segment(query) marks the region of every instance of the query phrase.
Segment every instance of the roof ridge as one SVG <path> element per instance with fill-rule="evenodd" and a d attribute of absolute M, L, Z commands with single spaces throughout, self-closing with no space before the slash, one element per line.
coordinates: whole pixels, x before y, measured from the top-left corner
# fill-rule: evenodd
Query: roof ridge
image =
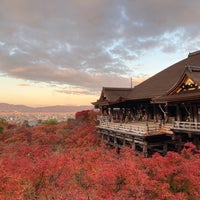
<path fill-rule="evenodd" d="M 200 50 L 196 51 L 195 51 L 188 54 L 188 57 L 194 56 L 195 55 L 200 54 Z"/>
<path fill-rule="evenodd" d="M 130 90 L 134 88 L 129 87 L 103 87 L 103 89 L 117 90 Z"/>

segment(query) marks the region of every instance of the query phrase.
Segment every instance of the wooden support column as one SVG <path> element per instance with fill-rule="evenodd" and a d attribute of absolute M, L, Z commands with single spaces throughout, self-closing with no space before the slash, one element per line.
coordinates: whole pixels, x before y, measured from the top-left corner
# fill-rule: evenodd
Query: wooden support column
<path fill-rule="evenodd" d="M 200 136 L 197 136 L 197 144 L 196 145 L 199 150 L 200 148 Z"/>
<path fill-rule="evenodd" d="M 200 104 L 197 104 L 197 121 L 200 122 Z"/>
<path fill-rule="evenodd" d="M 131 147 L 133 151 L 134 150 L 135 152 L 136 147 L 134 137 L 133 138 Z"/>
<path fill-rule="evenodd" d="M 113 107 L 111 107 L 110 110 L 111 115 L 113 116 Z"/>
<path fill-rule="evenodd" d="M 111 137 L 109 133 L 107 136 L 107 144 L 110 144 L 110 140 L 111 142 L 110 137 Z"/>
<path fill-rule="evenodd" d="M 177 138 L 177 151 L 180 152 L 182 148 L 182 139 L 181 135 L 178 135 Z"/>
<path fill-rule="evenodd" d="M 181 114 L 180 105 L 178 103 L 176 106 L 176 115 L 177 121 L 181 121 Z"/>
<path fill-rule="evenodd" d="M 166 105 L 166 109 L 164 118 L 166 119 L 164 119 L 166 124 L 167 123 L 169 122 L 169 109 L 168 105 Z"/>
<path fill-rule="evenodd" d="M 158 122 L 157 112 L 157 108 L 155 104 L 153 106 L 154 118 L 154 122 Z"/>
<path fill-rule="evenodd" d="M 166 154 L 168 150 L 168 146 L 166 142 L 165 142 L 163 146 L 163 150 L 164 156 Z"/>
<path fill-rule="evenodd" d="M 144 157 L 148 157 L 148 146 L 147 142 L 144 142 L 143 145 L 143 153 Z"/>
<path fill-rule="evenodd" d="M 194 145 L 198 148 L 200 147 L 200 136 L 198 135 L 193 135 L 193 141 L 192 141 Z"/>
<path fill-rule="evenodd" d="M 106 107 L 106 115 L 109 115 L 109 109 L 110 108 Z"/>
<path fill-rule="evenodd" d="M 123 134 L 123 146 L 127 145 L 126 144 L 125 138 L 125 134 Z"/>
<path fill-rule="evenodd" d="M 171 137 L 172 141 L 175 141 L 176 137 L 176 135 L 174 133 Z"/>
<path fill-rule="evenodd" d="M 148 121 L 150 117 L 149 116 L 149 111 L 147 103 L 145 105 L 145 117 L 146 119 L 144 120 Z"/>
<path fill-rule="evenodd" d="M 198 111 L 197 104 L 195 104 L 194 107 L 194 122 L 198 122 Z"/>
<path fill-rule="evenodd" d="M 116 133 L 114 133 L 114 147 L 117 147 L 117 140 Z"/>
<path fill-rule="evenodd" d="M 104 135 L 105 134 L 101 133 L 101 140 L 104 141 Z"/>

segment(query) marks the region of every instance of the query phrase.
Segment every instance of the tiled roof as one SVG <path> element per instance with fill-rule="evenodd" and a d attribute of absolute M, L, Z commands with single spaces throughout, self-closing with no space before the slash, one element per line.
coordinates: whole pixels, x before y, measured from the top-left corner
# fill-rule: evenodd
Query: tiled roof
<path fill-rule="evenodd" d="M 184 74 L 187 67 L 188 66 L 200 66 L 200 52 L 199 52 L 195 54 L 189 54 L 188 58 L 184 59 L 160 72 L 143 82 L 136 86 L 132 91 L 127 97 L 128 99 L 133 100 L 146 99 L 150 99 L 161 96 L 166 95 L 177 83 Z M 196 81 L 200 82 L 200 71 L 199 73 L 191 72 L 187 72 L 190 73 L 190 77 L 194 78 L 195 80 Z"/>
<path fill-rule="evenodd" d="M 103 94 L 109 102 L 114 102 L 118 100 L 119 98 L 126 99 L 127 99 L 127 96 L 131 91 L 133 89 L 129 88 L 118 88 L 104 87 L 102 91 Z"/>
<path fill-rule="evenodd" d="M 139 100 L 150 99 L 149 100 L 161 98 L 162 100 L 166 100 L 166 96 L 170 94 L 170 93 L 177 85 L 186 73 L 188 77 L 189 77 L 196 83 L 200 85 L 200 50 L 189 54 L 187 58 L 182 60 L 160 72 L 151 77 L 133 88 L 119 88 L 103 87 L 100 97 L 98 101 L 92 104 L 108 104 L 106 105 L 122 102 L 127 100 L 131 101 L 135 100 L 135 101 Z M 197 97 L 200 95 L 194 92 L 189 92 L 188 97 L 186 93 L 177 95 L 169 98 L 175 98 L 175 96 L 180 98 L 184 97 L 191 98 L 191 94 Z"/>
<path fill-rule="evenodd" d="M 107 87 L 103 87 L 100 98 L 95 102 L 92 103 L 93 105 L 98 106 L 98 105 L 101 106 L 117 103 L 123 102 L 123 101 L 127 100 L 127 97 L 130 92 L 131 92 L 132 88 L 121 88 Z"/>

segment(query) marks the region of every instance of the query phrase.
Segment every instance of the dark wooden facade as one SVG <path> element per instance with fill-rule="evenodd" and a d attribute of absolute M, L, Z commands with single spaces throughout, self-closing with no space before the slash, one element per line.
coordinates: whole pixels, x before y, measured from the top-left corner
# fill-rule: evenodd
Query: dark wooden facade
<path fill-rule="evenodd" d="M 199 149 L 200 145 L 200 52 L 190 53 L 187 58 L 167 68 L 133 88 L 113 88 L 103 87 L 100 97 L 93 105 L 101 110 L 102 115 L 105 118 L 100 118 L 99 131 L 102 138 L 108 143 L 117 147 L 121 147 L 123 145 L 130 145 L 133 149 L 140 150 L 146 155 L 148 155 L 152 152 L 158 151 L 164 154 L 169 150 L 180 150 L 185 142 L 193 142 Z M 137 133 L 137 131 L 131 131 L 137 129 L 132 127 L 139 127 L 141 126 L 146 128 L 143 133 Z M 118 127 L 117 123 L 124 125 L 125 129 Z M 155 129 L 151 130 L 152 125 L 156 127 Z"/>

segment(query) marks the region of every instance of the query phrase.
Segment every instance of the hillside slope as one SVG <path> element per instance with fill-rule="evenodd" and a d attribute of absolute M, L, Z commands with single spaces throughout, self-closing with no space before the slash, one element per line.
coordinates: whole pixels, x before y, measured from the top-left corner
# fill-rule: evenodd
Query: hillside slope
<path fill-rule="evenodd" d="M 144 158 L 135 154 L 133 151 L 127 148 L 121 150 L 121 155 L 116 154 L 115 149 L 111 149 L 100 143 L 95 126 L 94 121 L 96 114 L 91 111 L 77 113 L 76 118 L 77 119 L 55 125 L 45 125 L 33 127 L 29 127 L 10 125 L 4 121 L 0 121 L 0 126 L 3 127 L 3 131 L 0 135 L 0 199 L 19 199 L 23 200 L 46 199 L 97 200 L 101 200 L 105 199 L 110 200 L 142 200 L 146 199 L 151 200 L 156 199 L 163 200 L 167 199 L 172 200 L 176 199 L 181 200 L 191 199 L 195 200 L 200 199 L 200 192 L 199 188 L 200 180 L 200 153 L 190 144 L 179 154 L 170 151 L 164 158 L 157 153 L 151 158 Z"/>
<path fill-rule="evenodd" d="M 0 112 L 11 112 L 15 111 L 24 112 L 77 112 L 83 110 L 92 109 L 92 106 L 78 106 L 58 105 L 54 106 L 38 107 L 31 107 L 23 105 L 16 105 L 4 103 L 0 103 Z"/>

